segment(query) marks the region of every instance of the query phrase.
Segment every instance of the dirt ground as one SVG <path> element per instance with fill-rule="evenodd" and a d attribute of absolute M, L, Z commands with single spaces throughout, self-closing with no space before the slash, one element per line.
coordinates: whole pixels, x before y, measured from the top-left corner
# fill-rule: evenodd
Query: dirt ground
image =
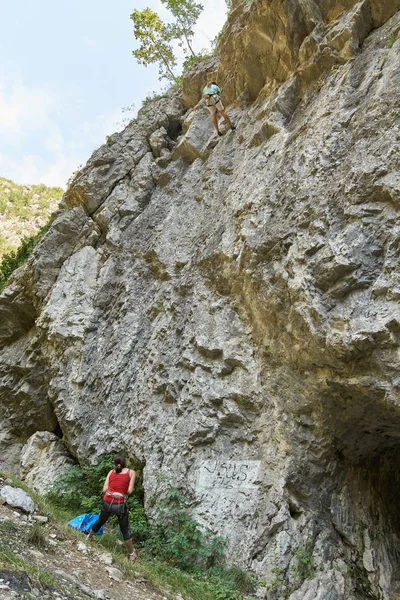
<path fill-rule="evenodd" d="M 102 600 L 169 600 L 168 595 L 162 595 L 136 572 L 130 581 L 112 562 L 112 556 L 101 547 L 95 541 L 88 543 L 82 533 L 81 539 L 76 539 L 76 535 L 69 536 L 46 522 L 39 522 L 33 517 L 29 517 L 6 505 L 0 505 L 0 600 L 27 599 L 77 600 L 90 597 Z M 39 578 L 41 570 L 53 576 L 56 584 L 43 585 L 43 577 Z M 38 539 L 29 542 L 35 529 L 42 533 Z M 28 564 L 28 569 L 21 564 L 21 560 Z"/>

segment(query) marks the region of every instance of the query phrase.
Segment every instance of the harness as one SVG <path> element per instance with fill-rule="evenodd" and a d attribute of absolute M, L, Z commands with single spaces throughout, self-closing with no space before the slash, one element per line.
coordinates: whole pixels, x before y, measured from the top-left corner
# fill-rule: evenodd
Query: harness
<path fill-rule="evenodd" d="M 112 503 L 114 502 L 114 500 L 122 499 L 123 501 L 127 500 L 128 496 L 120 493 L 118 492 L 108 492 L 104 495 L 107 496 L 111 496 L 112 498 L 111 504 Z"/>
<path fill-rule="evenodd" d="M 123 515 L 127 512 L 128 508 L 127 501 L 127 496 L 123 494 L 116 492 L 107 492 L 104 497 L 103 500 L 106 506 L 107 512 L 117 515 Z M 110 498 L 111 496 L 111 500 L 109 499 L 105 500 L 105 498 Z"/>
<path fill-rule="evenodd" d="M 206 106 L 214 106 L 220 101 L 219 94 L 206 94 L 205 96 L 205 100 Z M 209 103 L 210 98 L 215 98 L 215 102 L 211 103 Z"/>

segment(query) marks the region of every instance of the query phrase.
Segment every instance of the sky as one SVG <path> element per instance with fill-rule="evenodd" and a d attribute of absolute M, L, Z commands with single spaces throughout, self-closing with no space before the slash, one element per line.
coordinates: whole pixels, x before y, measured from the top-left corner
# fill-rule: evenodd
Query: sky
<path fill-rule="evenodd" d="M 124 120 L 132 118 L 147 95 L 165 88 L 165 82 L 158 81 L 158 66 L 142 67 L 131 54 L 137 46 L 133 33 L 133 24 L 129 17 L 134 9 L 152 8 L 166 21 L 169 15 L 159 0 L 15 0 L 2 6 L 0 28 L 0 175 L 19 184 L 43 184 L 64 187 L 73 172 L 86 163 L 93 151 L 105 142 L 105 137 L 122 128 Z M 196 51 L 207 48 L 222 28 L 226 18 L 226 4 L 224 0 L 201 0 L 204 10 L 197 24 L 194 45 Z"/>

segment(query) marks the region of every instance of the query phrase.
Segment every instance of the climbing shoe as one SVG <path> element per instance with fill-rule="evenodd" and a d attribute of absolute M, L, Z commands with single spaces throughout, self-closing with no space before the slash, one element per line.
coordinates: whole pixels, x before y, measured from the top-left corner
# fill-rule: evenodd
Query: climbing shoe
<path fill-rule="evenodd" d="M 221 137 L 223 135 L 221 131 L 216 132 L 219 134 L 217 135 Z"/>
<path fill-rule="evenodd" d="M 236 127 L 233 123 L 231 126 L 231 130 L 236 130 Z"/>

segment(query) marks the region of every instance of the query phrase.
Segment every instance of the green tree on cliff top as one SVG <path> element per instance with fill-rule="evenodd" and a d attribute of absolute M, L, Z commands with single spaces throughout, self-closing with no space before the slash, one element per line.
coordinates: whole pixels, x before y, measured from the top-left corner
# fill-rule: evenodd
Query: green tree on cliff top
<path fill-rule="evenodd" d="M 158 63 L 160 78 L 177 81 L 173 69 L 176 65 L 176 59 L 174 55 L 171 43 L 173 39 L 170 28 L 167 27 L 156 13 L 149 8 L 140 11 L 135 9 L 130 17 L 134 25 L 134 36 L 141 44 L 139 48 L 132 53 L 141 65 L 147 66 L 153 63 Z"/>
<path fill-rule="evenodd" d="M 160 79 L 165 78 L 178 84 L 178 79 L 173 71 L 177 62 L 172 45 L 173 40 L 178 40 L 178 44 L 184 49 L 185 54 L 190 53 L 196 57 L 191 44 L 194 33 L 194 26 L 204 6 L 191 0 L 160 0 L 169 9 L 175 18 L 175 22 L 171 24 L 165 24 L 157 14 L 148 7 L 140 11 L 135 9 L 130 17 L 134 25 L 134 36 L 140 44 L 139 48 L 132 53 L 141 65 L 146 66 L 153 63 L 158 63 Z"/>
<path fill-rule="evenodd" d="M 185 54 L 185 43 L 192 56 L 196 56 L 191 44 L 194 33 L 194 27 L 200 15 L 204 8 L 202 5 L 191 0 L 161 0 L 162 3 L 168 8 L 177 21 L 171 25 L 171 31 L 174 38 L 180 40 L 179 45 L 183 47 Z"/>

